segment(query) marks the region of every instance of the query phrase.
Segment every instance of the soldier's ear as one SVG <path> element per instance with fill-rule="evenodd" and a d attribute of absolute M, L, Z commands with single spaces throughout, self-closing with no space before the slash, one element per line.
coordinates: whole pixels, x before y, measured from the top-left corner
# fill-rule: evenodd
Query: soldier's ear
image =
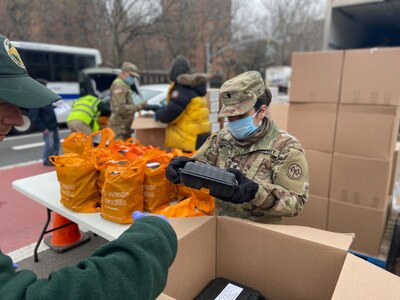
<path fill-rule="evenodd" d="M 259 110 L 259 115 L 260 119 L 261 119 L 267 116 L 268 112 L 268 106 L 264 104 L 264 105 L 261 106 Z"/>

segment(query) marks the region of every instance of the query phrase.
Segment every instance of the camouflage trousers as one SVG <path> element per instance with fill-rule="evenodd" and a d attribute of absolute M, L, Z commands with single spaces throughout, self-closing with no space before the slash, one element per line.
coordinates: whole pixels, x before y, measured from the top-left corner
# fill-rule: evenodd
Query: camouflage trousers
<path fill-rule="evenodd" d="M 92 130 L 90 126 L 83 122 L 78 120 L 72 120 L 66 123 L 71 132 L 82 132 L 87 135 L 90 135 L 92 132 Z"/>

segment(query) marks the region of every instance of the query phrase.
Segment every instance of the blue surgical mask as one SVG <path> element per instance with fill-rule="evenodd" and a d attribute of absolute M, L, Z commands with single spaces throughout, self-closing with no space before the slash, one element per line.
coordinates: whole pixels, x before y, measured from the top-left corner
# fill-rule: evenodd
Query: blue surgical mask
<path fill-rule="evenodd" d="M 133 85 L 134 81 L 135 83 L 135 77 L 134 77 L 130 75 L 128 76 L 124 79 L 125 83 L 126 83 L 130 86 Z"/>
<path fill-rule="evenodd" d="M 255 114 L 235 121 L 229 122 L 228 120 L 228 127 L 229 131 L 236 139 L 240 140 L 245 138 L 249 136 L 255 132 L 257 130 L 258 126 L 255 125 L 253 121 L 255 116 L 256 115 L 258 111 Z"/>

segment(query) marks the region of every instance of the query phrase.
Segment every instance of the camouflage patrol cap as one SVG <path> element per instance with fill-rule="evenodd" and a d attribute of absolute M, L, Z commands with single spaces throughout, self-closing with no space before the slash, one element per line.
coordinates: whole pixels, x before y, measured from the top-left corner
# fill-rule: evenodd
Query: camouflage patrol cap
<path fill-rule="evenodd" d="M 137 66 L 129 62 L 124 62 L 122 65 L 121 70 L 128 72 L 131 75 L 135 77 L 140 77 L 139 72 L 138 74 L 139 70 L 137 67 Z"/>
<path fill-rule="evenodd" d="M 221 87 L 219 91 L 219 98 L 223 105 L 219 113 L 219 117 L 225 117 L 241 115 L 247 112 L 254 107 L 258 97 L 265 93 L 265 85 L 259 72 L 255 71 L 248 71 L 237 76 L 225 82 Z"/>
<path fill-rule="evenodd" d="M 60 96 L 54 93 L 32 78 L 28 74 L 24 64 L 17 50 L 9 40 L 0 34 L 0 99 L 8 103 L 24 108 L 38 108 L 49 104 L 61 98 Z"/>

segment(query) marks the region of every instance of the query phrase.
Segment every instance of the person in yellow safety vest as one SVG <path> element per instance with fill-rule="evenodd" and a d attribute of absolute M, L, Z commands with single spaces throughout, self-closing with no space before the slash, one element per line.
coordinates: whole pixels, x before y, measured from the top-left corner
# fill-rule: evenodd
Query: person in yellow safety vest
<path fill-rule="evenodd" d="M 70 114 L 67 119 L 67 125 L 71 132 L 82 132 L 88 135 L 100 129 L 98 119 L 100 115 L 110 115 L 110 110 L 107 105 L 95 96 L 91 95 L 85 95 L 85 96 L 78 98 L 74 103 Z"/>

